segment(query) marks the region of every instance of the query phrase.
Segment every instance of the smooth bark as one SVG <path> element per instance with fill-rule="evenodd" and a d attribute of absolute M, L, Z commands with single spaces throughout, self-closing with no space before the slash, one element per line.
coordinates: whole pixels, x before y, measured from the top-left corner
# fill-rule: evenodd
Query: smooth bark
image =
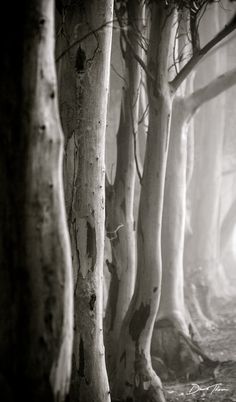
<path fill-rule="evenodd" d="M 111 282 L 106 314 L 106 350 L 107 362 L 109 365 L 109 371 L 113 370 L 116 357 L 116 346 L 119 338 L 122 322 L 127 311 L 133 294 L 136 272 L 135 266 L 136 256 L 134 217 L 134 196 L 136 169 L 135 164 L 135 145 L 137 140 L 138 130 L 139 98 L 141 74 L 139 65 L 130 52 L 126 51 L 125 56 L 126 71 L 124 79 L 125 83 L 121 108 L 120 123 L 117 135 L 117 158 L 116 175 L 114 183 L 107 191 L 107 215 L 106 224 L 108 237 L 110 240 L 112 252 L 112 262 L 108 264 L 111 274 Z M 127 4 L 127 9 L 129 25 L 128 37 L 136 53 L 142 55 L 142 50 L 137 39 L 138 32 L 142 30 L 142 17 L 144 5 L 133 0 L 129 0 Z"/>
<path fill-rule="evenodd" d="M 123 401 L 128 399 L 138 401 L 163 401 L 164 397 L 160 380 L 155 373 L 151 364 L 150 347 L 152 332 L 160 298 L 161 278 L 161 220 L 163 203 L 165 171 L 167 156 L 169 136 L 169 129 L 171 114 L 171 97 L 166 78 L 169 48 L 172 38 L 171 33 L 174 13 L 153 3 L 152 10 L 152 24 L 149 48 L 149 71 L 157 76 L 155 86 L 149 85 L 149 100 L 150 104 L 149 119 L 149 130 L 148 134 L 140 200 L 137 241 L 137 277 L 134 295 L 122 327 L 117 358 L 116 379 L 114 390 L 115 396 Z"/>
<path fill-rule="evenodd" d="M 162 225 L 162 256 L 163 266 L 161 298 L 152 343 L 152 355 L 162 360 L 162 364 L 166 365 L 166 370 L 161 369 L 166 377 L 168 370 L 175 371 L 177 375 L 196 375 L 201 361 L 199 357 L 201 353 L 191 341 L 193 334 L 192 322 L 186 314 L 184 298 L 183 253 L 184 249 L 186 214 L 187 158 L 187 131 L 189 123 L 198 108 L 236 83 L 236 70 L 234 69 L 214 79 L 204 87 L 194 92 L 190 96 L 180 97 L 176 96 L 173 102 L 169 151 L 165 184 L 165 198 Z M 160 362 L 154 359 L 157 371 Z"/>
<path fill-rule="evenodd" d="M 110 400 L 110 394 L 105 362 L 105 356 L 103 336 L 103 273 L 105 210 L 105 135 L 109 82 L 112 27 L 106 24 L 113 19 L 113 2 L 109 0 L 94 0 L 89 2 L 85 1 L 72 5 L 70 14 L 73 24 L 69 26 L 71 30 L 71 41 L 77 40 L 93 30 L 93 35 L 88 35 L 87 39 L 73 48 L 72 58 L 75 77 L 76 124 L 71 134 L 71 142 L 68 149 L 72 156 L 72 162 L 70 154 L 68 160 L 71 166 L 67 173 L 73 172 L 73 176 L 68 178 L 71 190 L 68 206 L 68 215 L 73 253 L 75 320 L 72 383 L 70 395 L 70 401 L 105 402 Z M 105 27 L 97 31 L 100 26 Z"/>

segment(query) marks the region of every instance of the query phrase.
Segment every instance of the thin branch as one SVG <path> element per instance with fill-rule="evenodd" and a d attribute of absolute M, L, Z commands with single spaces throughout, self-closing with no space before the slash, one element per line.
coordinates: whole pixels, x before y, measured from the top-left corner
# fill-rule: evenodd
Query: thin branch
<path fill-rule="evenodd" d="M 111 68 L 120 79 L 123 80 L 127 88 L 127 85 L 128 87 L 127 81 L 118 71 L 112 63 L 111 64 Z"/>
<path fill-rule="evenodd" d="M 137 62 L 138 62 L 145 72 L 148 77 L 154 82 L 155 80 L 154 76 L 151 73 L 148 69 L 145 63 L 139 56 L 135 51 L 135 50 L 132 44 L 126 34 L 125 35 L 123 24 L 120 17 L 119 16 L 119 10 L 117 10 L 117 8 L 114 4 L 114 7 L 117 19 L 121 29 L 121 34 L 132 53 Z"/>
<path fill-rule="evenodd" d="M 224 91 L 236 84 L 236 68 L 235 68 L 221 75 L 214 79 L 208 84 L 193 93 L 185 99 L 186 104 L 190 110 L 190 114 L 195 111 L 204 103 L 212 99 Z"/>
<path fill-rule="evenodd" d="M 116 229 L 112 231 L 108 231 L 106 232 L 107 236 L 108 237 L 110 241 L 115 240 L 117 237 L 117 233 L 123 226 L 124 228 L 124 224 L 119 224 L 121 225 L 118 225 Z"/>
<path fill-rule="evenodd" d="M 191 59 L 189 61 L 181 70 L 177 75 L 170 83 L 170 85 L 174 93 L 176 91 L 186 78 L 193 70 L 206 55 L 208 52 L 233 31 L 236 29 L 236 13 L 234 16 L 228 24 L 212 39 L 201 49 L 195 53 Z"/>
<path fill-rule="evenodd" d="M 110 24 L 112 24 L 117 21 L 116 20 L 112 20 L 106 22 L 94 30 L 92 30 L 86 34 L 82 37 L 75 41 L 64 50 L 56 59 L 56 63 L 58 63 L 69 51 L 92 35 L 94 35 L 105 27 Z"/>
<path fill-rule="evenodd" d="M 137 131 L 135 130 L 134 121 L 133 111 L 133 107 L 131 103 L 130 96 L 129 98 L 130 112 L 131 116 L 132 128 L 133 138 L 134 144 L 133 142 L 134 148 L 134 152 L 135 164 L 137 173 L 139 180 L 141 186 L 142 183 L 142 176 L 141 171 L 139 166 L 139 162 L 137 152 Z"/>

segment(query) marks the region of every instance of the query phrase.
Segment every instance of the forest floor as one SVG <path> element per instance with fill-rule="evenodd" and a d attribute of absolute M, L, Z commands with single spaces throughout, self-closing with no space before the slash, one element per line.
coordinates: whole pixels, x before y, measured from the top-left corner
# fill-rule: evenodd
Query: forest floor
<path fill-rule="evenodd" d="M 236 402 L 236 311 L 236 296 L 229 301 L 220 299 L 214 303 L 216 315 L 214 320 L 215 326 L 209 327 L 201 328 L 200 332 L 201 338 L 201 346 L 205 353 L 213 360 L 219 361 L 216 367 L 209 370 L 203 370 L 200 378 L 193 381 L 184 379 L 183 382 L 172 382 L 164 383 L 166 398 L 167 402 L 206 402 L 210 401 L 219 402 Z"/>

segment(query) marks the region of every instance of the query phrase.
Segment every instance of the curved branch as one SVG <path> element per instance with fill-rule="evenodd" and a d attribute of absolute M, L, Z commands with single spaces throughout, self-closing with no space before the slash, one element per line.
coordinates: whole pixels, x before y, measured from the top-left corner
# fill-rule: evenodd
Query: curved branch
<path fill-rule="evenodd" d="M 189 61 L 180 71 L 176 76 L 170 83 L 170 85 L 174 93 L 176 91 L 186 78 L 206 55 L 207 55 L 210 50 L 212 49 L 232 32 L 236 29 L 236 13 L 234 16 L 228 24 L 212 39 L 201 49 L 197 51 L 196 52 Z"/>
<path fill-rule="evenodd" d="M 189 111 L 190 115 L 191 115 L 204 103 L 214 98 L 223 92 L 231 87 L 236 84 L 236 68 L 235 68 L 223 74 L 222 74 L 205 86 L 201 88 L 185 98 L 186 105 Z"/>

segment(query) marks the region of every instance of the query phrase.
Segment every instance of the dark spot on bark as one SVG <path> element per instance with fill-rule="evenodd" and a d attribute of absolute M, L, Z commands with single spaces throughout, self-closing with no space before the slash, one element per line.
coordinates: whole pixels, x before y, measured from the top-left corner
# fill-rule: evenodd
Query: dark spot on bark
<path fill-rule="evenodd" d="M 82 338 L 80 339 L 79 352 L 79 364 L 78 375 L 81 377 L 85 377 L 84 371 L 85 367 L 84 349 L 84 346 Z"/>
<path fill-rule="evenodd" d="M 39 21 L 39 23 L 41 26 L 45 24 L 45 19 L 43 18 L 42 17 Z"/>
<path fill-rule="evenodd" d="M 128 387 L 133 387 L 133 384 L 132 384 L 127 381 L 125 381 L 125 385 Z"/>
<path fill-rule="evenodd" d="M 96 262 L 96 253 L 97 255 L 96 246 L 96 233 L 95 228 L 91 226 L 91 225 L 87 220 L 87 256 L 92 259 L 91 269 L 93 270 Z"/>
<path fill-rule="evenodd" d="M 145 240 L 143 231 L 142 224 L 140 226 L 140 234 L 142 241 L 143 245 L 144 244 L 144 240 Z"/>
<path fill-rule="evenodd" d="M 153 293 L 155 293 L 158 289 L 158 287 L 154 287 L 153 289 Z"/>
<path fill-rule="evenodd" d="M 166 328 L 170 327 L 174 328 L 174 324 L 167 318 L 162 318 L 164 319 L 157 320 L 155 323 L 155 328 L 159 329 L 162 328 Z"/>
<path fill-rule="evenodd" d="M 50 98 L 53 99 L 55 98 L 55 92 L 53 90 L 50 94 Z"/>
<path fill-rule="evenodd" d="M 139 308 L 134 312 L 131 320 L 129 326 L 129 332 L 133 341 L 137 342 L 145 326 L 150 314 L 150 306 L 149 304 L 145 305 L 142 303 Z"/>
<path fill-rule="evenodd" d="M 106 259 L 106 263 L 109 271 L 111 275 L 111 279 L 110 286 L 108 303 L 110 314 L 110 324 L 109 331 L 112 331 L 113 329 L 116 316 L 116 312 L 118 296 L 119 286 L 119 279 L 117 275 L 117 272 L 115 264 L 111 263 L 107 260 Z"/>
<path fill-rule="evenodd" d="M 126 206 L 125 199 L 124 197 L 120 205 L 122 212 L 123 210 L 124 215 L 126 215 Z"/>
<path fill-rule="evenodd" d="M 46 128 L 46 126 L 45 125 L 41 125 L 39 128 L 41 132 L 44 132 Z"/>
<path fill-rule="evenodd" d="M 126 367 L 126 350 L 124 350 L 124 351 L 120 357 L 120 361 L 121 363 L 124 359 L 124 367 Z"/>
<path fill-rule="evenodd" d="M 86 54 L 85 51 L 79 46 L 79 47 L 76 54 L 75 69 L 78 74 L 86 72 L 85 71 Z"/>
<path fill-rule="evenodd" d="M 92 294 L 90 298 L 89 304 L 90 306 L 90 310 L 93 311 L 94 310 L 94 306 L 96 301 L 96 294 Z"/>

